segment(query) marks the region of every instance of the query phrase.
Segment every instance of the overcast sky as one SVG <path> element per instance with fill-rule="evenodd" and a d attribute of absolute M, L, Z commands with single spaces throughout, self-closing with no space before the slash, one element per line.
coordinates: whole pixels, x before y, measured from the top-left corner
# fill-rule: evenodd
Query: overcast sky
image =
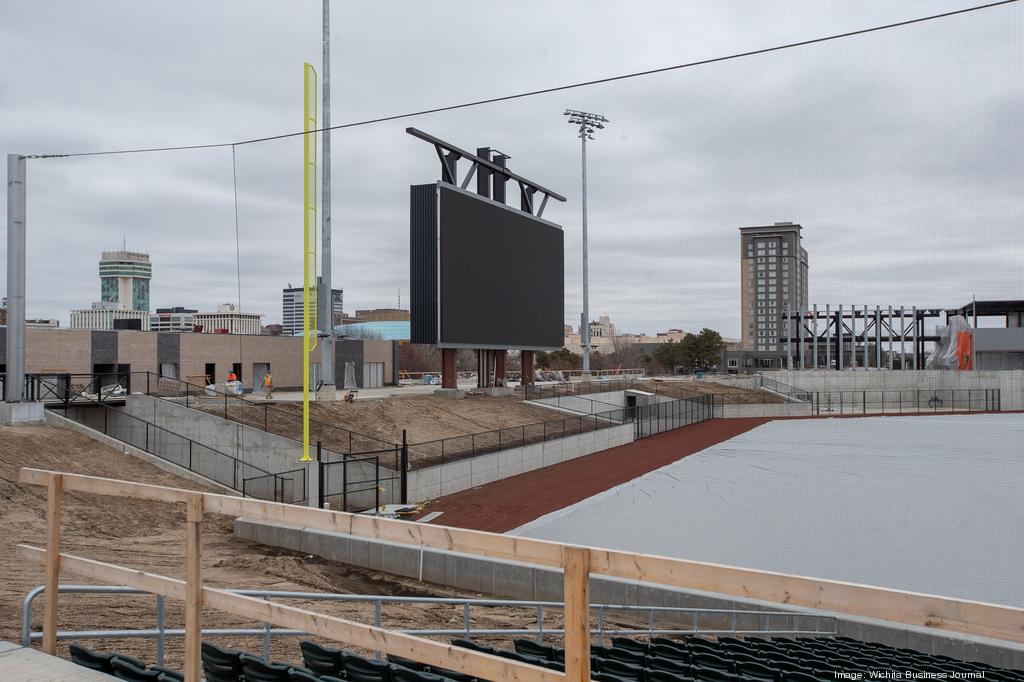
<path fill-rule="evenodd" d="M 466 148 L 488 145 L 509 153 L 511 169 L 567 195 L 567 204 L 550 204 L 544 216 L 565 226 L 567 323 L 579 323 L 580 301 L 580 143 L 560 113 L 566 106 L 602 113 L 612 121 L 588 148 L 591 317 L 607 312 L 620 329 L 652 333 L 669 327 L 710 328 L 739 337 L 739 227 L 787 220 L 801 223 L 810 260 L 811 303 L 952 306 L 987 298 L 1024 298 L 1022 229 L 1024 173 L 1024 6 L 1016 4 L 866 36 L 528 99 L 340 131 L 333 135 L 334 279 L 345 291 L 346 310 L 408 304 L 408 185 L 438 179 L 438 164 L 432 147 L 403 133 L 412 125 Z M 302 63 L 321 64 L 320 0 L 149 3 L 0 0 L 0 152 L 36 154 L 232 141 L 299 130 L 302 125 Z M 335 124 L 643 70 L 968 7 L 971 0 L 719 2 L 363 2 L 332 4 L 332 120 Z M 60 318 L 99 299 L 98 260 L 102 250 L 126 245 L 152 254 L 152 305 L 210 308 L 237 299 L 231 150 L 216 150 L 29 161 L 27 316 Z M 302 144 L 294 139 L 237 148 L 243 307 L 281 321 L 281 289 L 302 277 Z"/>

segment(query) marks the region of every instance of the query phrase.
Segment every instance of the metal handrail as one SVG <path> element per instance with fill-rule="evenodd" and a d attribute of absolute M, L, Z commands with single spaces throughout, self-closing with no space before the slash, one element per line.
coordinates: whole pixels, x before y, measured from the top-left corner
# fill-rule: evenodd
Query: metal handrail
<path fill-rule="evenodd" d="M 615 604 L 591 604 L 590 609 L 596 612 L 597 626 L 591 628 L 591 635 L 602 638 L 621 635 L 647 636 L 679 634 L 752 635 L 833 635 L 837 633 L 836 616 L 794 611 L 723 609 Z M 401 629 L 396 631 L 419 636 L 502 637 L 532 636 L 540 643 L 547 636 L 564 634 L 564 629 L 548 629 L 543 626 L 544 609 L 563 610 L 564 603 L 551 601 L 389 596 L 250 589 L 225 589 L 230 593 L 267 599 L 291 599 L 309 601 L 326 601 L 374 604 L 374 625 L 381 628 L 385 603 L 463 606 L 462 628 L 445 629 Z M 165 627 L 165 597 L 156 593 L 155 628 L 99 630 L 57 630 L 57 639 L 109 639 L 136 638 L 156 640 L 156 665 L 163 665 L 166 638 L 185 636 L 185 629 Z M 528 608 L 537 611 L 536 628 L 473 628 L 471 614 L 472 607 Z M 276 636 L 300 636 L 309 634 L 300 630 L 271 627 L 269 622 L 258 628 L 203 628 L 203 637 L 263 637 L 263 659 L 270 661 L 270 639 Z M 38 585 L 27 593 L 22 604 L 21 645 L 27 647 L 34 641 L 42 639 L 44 633 L 32 631 L 31 608 L 34 601 L 46 588 Z M 122 586 L 60 584 L 58 593 L 93 594 L 154 594 L 141 589 Z M 604 626 L 608 611 L 647 613 L 647 628 L 611 629 Z M 674 614 L 688 616 L 689 628 L 654 627 L 655 614 Z M 726 628 L 707 628 L 699 626 L 701 618 L 711 616 L 728 617 L 730 625 Z M 771 617 L 793 618 L 794 628 L 771 628 Z M 738 627 L 740 617 L 755 618 L 765 627 L 754 629 Z M 798 628 L 800 618 L 813 618 L 814 628 Z M 831 629 L 821 628 L 830 623 Z"/>
<path fill-rule="evenodd" d="M 160 458 L 169 461 L 190 471 L 204 475 L 201 471 L 191 466 L 191 455 L 194 445 L 200 448 L 232 462 L 232 471 L 236 473 L 239 466 L 244 467 L 254 473 L 258 473 L 257 477 L 275 477 L 275 491 L 278 486 L 278 479 L 285 480 L 282 474 L 291 474 L 296 471 L 272 473 L 239 458 L 209 446 L 123 411 L 115 409 L 100 399 L 89 398 L 84 394 L 65 387 L 59 387 L 65 392 L 66 398 L 64 402 L 50 407 L 53 409 L 64 409 L 66 418 L 76 421 L 68 415 L 67 409 L 72 406 L 77 407 L 85 406 L 102 408 L 115 413 L 119 419 L 123 418 L 145 425 L 146 441 L 143 447 L 108 433 L 105 426 L 103 433 L 107 436 L 128 444 Z M 188 466 L 164 456 L 159 452 L 149 449 L 149 436 L 151 428 L 154 433 L 154 442 L 159 441 L 155 436 L 160 433 L 165 433 L 188 444 L 190 462 Z M 213 479 L 218 483 L 244 494 L 244 482 L 247 478 L 243 476 L 243 485 L 239 486 L 236 479 L 231 482 Z M 33 375 L 25 375 L 42 385 L 52 386 L 45 378 L 53 375 Z M 303 470 L 303 486 L 305 486 L 305 474 Z"/>

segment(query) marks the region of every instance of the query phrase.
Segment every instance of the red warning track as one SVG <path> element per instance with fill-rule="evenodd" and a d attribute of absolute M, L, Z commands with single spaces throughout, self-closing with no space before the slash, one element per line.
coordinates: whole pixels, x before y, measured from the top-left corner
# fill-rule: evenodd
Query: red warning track
<path fill-rule="evenodd" d="M 565 462 L 529 472 L 440 498 L 429 506 L 427 512 L 443 511 L 436 524 L 496 532 L 506 532 L 553 511 L 563 508 L 759 426 L 773 418 L 738 418 L 734 419 L 713 419 L 684 428 L 664 433 Z"/>

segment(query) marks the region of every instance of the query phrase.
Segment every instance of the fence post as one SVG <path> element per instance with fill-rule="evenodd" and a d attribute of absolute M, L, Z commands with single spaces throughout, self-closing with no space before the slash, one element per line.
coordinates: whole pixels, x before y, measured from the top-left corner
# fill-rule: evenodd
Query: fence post
<path fill-rule="evenodd" d="M 186 505 L 187 511 L 186 536 L 186 592 L 185 615 L 185 682 L 201 682 L 201 616 L 202 596 L 201 573 L 201 527 L 203 516 L 203 496 L 199 493 L 189 495 Z"/>
<path fill-rule="evenodd" d="M 590 680 L 589 577 L 590 563 L 590 550 L 586 548 L 572 547 L 565 547 L 563 555 L 564 581 L 565 678 L 567 682 L 585 682 Z"/>
<path fill-rule="evenodd" d="M 49 479 L 47 485 L 46 551 L 45 570 L 45 591 L 43 633 L 43 651 L 51 655 L 56 655 L 58 615 L 58 596 L 60 565 L 60 527 L 62 480 L 62 474 L 54 474 Z"/>
<path fill-rule="evenodd" d="M 375 512 L 379 512 L 381 508 L 380 501 L 380 475 L 379 456 L 374 456 L 375 476 Z"/>
<path fill-rule="evenodd" d="M 347 468 L 349 460 L 348 455 L 342 458 L 342 477 L 343 481 L 342 490 L 342 507 L 341 511 L 347 511 Z"/>
<path fill-rule="evenodd" d="M 325 469 L 322 460 L 322 446 L 321 441 L 317 441 L 316 446 L 316 456 L 318 472 L 317 509 L 324 509 L 325 489 L 324 475 Z"/>
<path fill-rule="evenodd" d="M 408 504 L 408 482 L 407 477 L 409 466 L 409 459 L 407 435 L 407 431 L 403 428 L 402 435 L 402 440 L 400 466 L 400 481 L 401 493 L 400 502 L 404 505 Z"/>
<path fill-rule="evenodd" d="M 165 657 L 165 641 L 166 637 L 165 630 L 165 596 L 159 593 L 156 597 L 156 627 L 157 631 L 156 648 L 156 665 L 163 665 Z"/>

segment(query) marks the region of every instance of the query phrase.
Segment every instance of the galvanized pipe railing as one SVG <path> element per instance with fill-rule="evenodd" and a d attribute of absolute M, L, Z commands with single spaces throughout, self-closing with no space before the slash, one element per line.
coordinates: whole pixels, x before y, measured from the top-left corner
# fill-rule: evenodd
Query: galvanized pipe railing
<path fill-rule="evenodd" d="M 835 635 L 837 630 L 835 617 L 797 611 L 777 611 L 600 604 L 592 604 L 591 609 L 597 611 L 597 626 L 591 629 L 591 634 L 602 639 L 611 636 L 647 636 L 692 634 L 733 635 Z M 544 628 L 544 609 L 562 610 L 563 602 L 520 600 L 412 597 L 247 589 L 235 589 L 228 592 L 271 600 L 276 599 L 370 603 L 374 604 L 374 626 L 381 627 L 384 603 L 419 604 L 462 607 L 462 627 L 447 629 L 401 629 L 400 632 L 422 636 L 481 637 L 514 637 L 531 636 L 542 643 L 545 636 L 561 636 L 565 630 Z M 166 639 L 185 637 L 184 628 L 167 628 L 165 624 L 165 598 L 155 594 L 156 599 L 155 628 L 96 630 L 59 630 L 56 638 L 74 640 L 135 638 L 154 639 L 156 664 L 163 665 Z M 472 628 L 472 607 L 530 608 L 536 610 L 536 628 Z M 271 637 L 302 636 L 308 634 L 300 630 L 272 627 L 268 622 L 259 627 L 241 628 L 203 628 L 202 637 L 261 637 L 263 658 L 269 661 Z M 44 636 L 41 632 L 32 631 L 31 610 L 33 602 L 45 589 L 39 585 L 28 592 L 22 603 L 21 645 L 27 647 Z M 135 588 L 119 586 L 69 584 L 59 586 L 59 593 L 149 595 L 153 593 Z M 609 611 L 646 614 L 646 627 L 610 629 L 605 626 Z M 689 628 L 655 627 L 655 614 L 680 616 L 689 615 Z M 701 627 L 701 619 L 710 617 L 728 618 L 730 625 L 724 628 Z M 762 628 L 739 628 L 739 617 L 755 618 Z M 789 620 L 794 627 L 771 627 L 772 616 Z M 813 623 L 813 627 L 801 628 L 799 623 L 807 618 Z"/>

